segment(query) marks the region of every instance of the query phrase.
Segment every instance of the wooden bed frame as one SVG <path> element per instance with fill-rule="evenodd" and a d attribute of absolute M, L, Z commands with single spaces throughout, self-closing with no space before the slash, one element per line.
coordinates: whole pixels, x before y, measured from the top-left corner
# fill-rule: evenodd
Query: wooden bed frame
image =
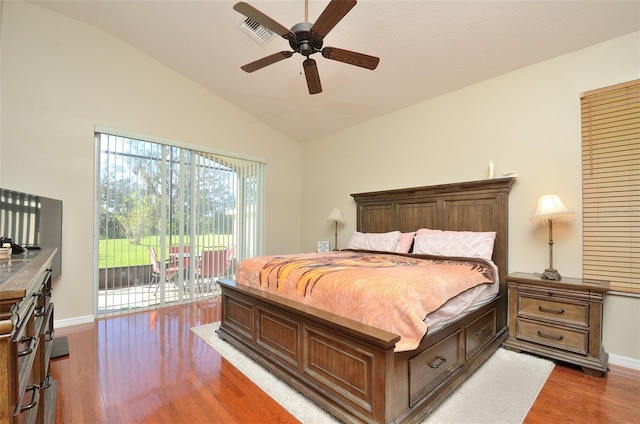
<path fill-rule="evenodd" d="M 475 231 L 497 231 L 493 260 L 498 265 L 500 274 L 500 295 L 488 304 L 436 332 L 427 334 L 416 350 L 394 353 L 394 345 L 400 339 L 397 335 L 258 290 L 237 285 L 232 281 L 222 280 L 222 317 L 218 335 L 251 357 L 344 422 L 392 423 L 421 421 L 431 412 L 498 348 L 507 335 L 507 301 L 505 277 L 507 272 L 508 193 L 515 180 L 510 178 L 488 180 L 355 194 L 351 195 L 357 204 L 357 229 L 362 232 L 413 231 L 422 228 Z"/>

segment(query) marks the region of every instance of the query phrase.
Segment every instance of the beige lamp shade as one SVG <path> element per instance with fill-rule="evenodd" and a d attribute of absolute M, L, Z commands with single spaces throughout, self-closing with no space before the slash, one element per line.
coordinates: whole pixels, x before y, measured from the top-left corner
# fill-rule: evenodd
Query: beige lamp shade
<path fill-rule="evenodd" d="M 569 211 L 559 198 L 557 194 L 552 193 L 550 194 L 546 194 L 539 196 L 537 209 L 534 216 L 530 219 L 532 223 L 545 225 L 550 222 L 560 222 L 573 221 L 575 214 Z"/>
<path fill-rule="evenodd" d="M 329 222 L 333 222 L 342 224 L 344 223 L 341 211 L 339 208 L 334 208 L 331 212 L 327 219 Z"/>

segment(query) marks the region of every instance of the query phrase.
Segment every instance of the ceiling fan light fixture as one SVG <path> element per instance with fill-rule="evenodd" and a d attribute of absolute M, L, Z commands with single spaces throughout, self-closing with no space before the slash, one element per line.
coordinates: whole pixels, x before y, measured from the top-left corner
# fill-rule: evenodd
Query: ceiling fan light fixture
<path fill-rule="evenodd" d="M 299 51 L 302 55 L 307 57 L 312 54 L 316 52 L 310 42 L 306 41 L 304 41 L 299 44 Z"/>

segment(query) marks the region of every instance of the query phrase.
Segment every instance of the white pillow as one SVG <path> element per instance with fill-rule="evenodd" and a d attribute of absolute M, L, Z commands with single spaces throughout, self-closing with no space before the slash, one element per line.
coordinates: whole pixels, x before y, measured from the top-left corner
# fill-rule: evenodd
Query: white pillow
<path fill-rule="evenodd" d="M 400 237 L 400 231 L 396 231 L 384 233 L 363 233 L 355 231 L 354 232 L 346 248 L 349 249 L 356 249 L 380 251 L 394 252 L 398 244 Z"/>
<path fill-rule="evenodd" d="M 440 231 L 427 234 L 417 235 L 414 238 L 414 242 L 413 253 L 424 254 L 448 256 L 469 257 L 480 257 L 491 261 L 496 234 L 495 232 L 446 231 Z"/>

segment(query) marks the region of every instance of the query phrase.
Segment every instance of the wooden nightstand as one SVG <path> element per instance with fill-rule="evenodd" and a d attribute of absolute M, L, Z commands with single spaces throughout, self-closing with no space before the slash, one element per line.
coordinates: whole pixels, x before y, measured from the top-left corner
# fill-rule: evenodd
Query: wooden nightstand
<path fill-rule="evenodd" d="M 582 367 L 583 371 L 589 375 L 602 376 L 607 370 L 608 356 L 602 345 L 602 309 L 604 294 L 609 288 L 609 283 L 601 281 L 593 283 L 585 282 L 581 279 L 563 277 L 561 281 L 544 280 L 532 274 L 524 273 L 514 273 L 506 276 L 509 298 L 509 337 L 504 343 L 504 347 L 516 351 L 526 351 L 550 358 L 575 364 Z"/>

